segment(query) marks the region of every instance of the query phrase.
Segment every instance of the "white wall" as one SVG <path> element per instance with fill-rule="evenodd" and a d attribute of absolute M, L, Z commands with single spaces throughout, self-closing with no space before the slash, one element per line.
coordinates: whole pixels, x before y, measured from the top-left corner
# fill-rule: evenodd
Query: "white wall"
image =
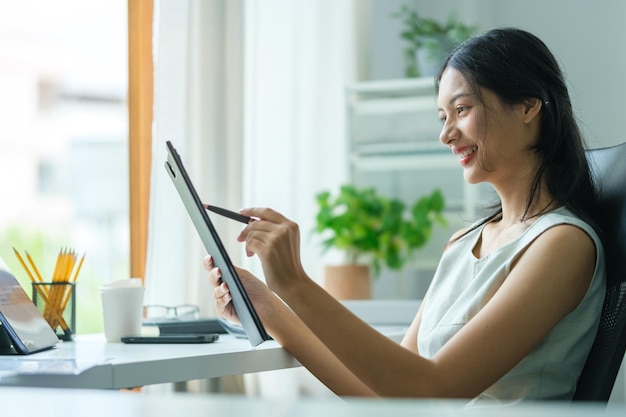
<path fill-rule="evenodd" d="M 500 26 L 516 26 L 533 32 L 545 42 L 561 63 L 569 83 L 573 103 L 589 145 L 593 147 L 612 145 L 626 141 L 626 134 L 619 132 L 621 101 L 626 94 L 626 83 L 623 78 L 626 73 L 626 50 L 622 47 L 626 42 L 626 33 L 623 29 L 623 20 L 626 15 L 626 2 L 619 0 L 605 0 L 600 3 L 587 0 L 527 0 L 523 1 L 505 0 L 440 0 L 436 2 L 425 0 L 412 0 L 422 15 L 445 19 L 451 11 L 456 10 L 459 16 L 469 23 L 478 24 L 481 31 Z M 400 22 L 389 16 L 391 12 L 398 10 L 404 0 L 371 0 L 371 44 L 369 76 L 373 79 L 397 78 L 402 76 L 402 44 L 398 37 Z"/>
<path fill-rule="evenodd" d="M 503 2 L 494 1 L 494 23 L 506 25 L 519 25 L 536 33 L 550 46 L 562 64 L 570 85 L 570 94 L 590 146 L 600 146 L 616 144 L 626 140 L 626 134 L 619 131 L 620 109 L 626 90 L 624 79 L 626 72 L 626 50 L 622 47 L 626 42 L 626 33 L 623 29 L 623 20 L 626 15 L 626 2 L 619 0 L 606 0 L 601 3 L 582 0 L 554 0 L 550 1 L 528 0 L 524 2 L 507 1 Z"/>

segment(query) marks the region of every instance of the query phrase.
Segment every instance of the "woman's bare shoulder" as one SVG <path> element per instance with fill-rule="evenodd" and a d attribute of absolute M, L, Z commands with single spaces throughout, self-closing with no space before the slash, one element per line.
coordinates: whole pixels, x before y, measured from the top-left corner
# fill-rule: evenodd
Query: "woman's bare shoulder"
<path fill-rule="evenodd" d="M 444 252 L 458 239 L 472 229 L 469 227 L 465 227 L 461 229 L 460 229 L 453 233 L 449 240 L 447 242 L 444 247 Z"/>

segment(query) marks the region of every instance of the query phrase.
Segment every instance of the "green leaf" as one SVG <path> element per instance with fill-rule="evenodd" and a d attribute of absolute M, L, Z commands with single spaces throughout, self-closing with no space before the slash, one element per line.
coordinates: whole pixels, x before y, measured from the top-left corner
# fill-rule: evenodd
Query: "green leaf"
<path fill-rule="evenodd" d="M 318 210 L 314 232 L 322 237 L 323 252 L 333 248 L 343 251 L 351 262 L 367 257 L 376 277 L 383 266 L 392 269 L 401 269 L 412 256 L 416 250 L 424 245 L 432 234 L 433 223 L 445 225 L 445 219 L 442 214 L 445 204 L 443 194 L 438 190 L 419 198 L 412 206 L 401 200 L 381 195 L 372 187 L 358 188 L 351 184 L 343 184 L 336 195 L 328 191 L 321 192 L 316 195 Z"/>
<path fill-rule="evenodd" d="M 441 22 L 435 19 L 422 17 L 417 12 L 414 5 L 410 4 L 402 4 L 398 11 L 391 13 L 392 17 L 400 20 L 403 26 L 399 34 L 400 38 L 406 43 L 407 47 L 404 52 L 405 60 L 405 75 L 408 77 L 417 77 L 420 75 L 415 62 L 415 50 L 425 46 L 428 48 L 430 57 L 439 56 L 438 50 L 442 50 L 446 54 L 459 44 L 477 33 L 478 26 L 472 25 L 467 25 L 460 20 L 454 12 L 450 14 L 448 18 L 445 22 Z M 444 40 L 433 41 L 433 38 L 441 38 Z"/>

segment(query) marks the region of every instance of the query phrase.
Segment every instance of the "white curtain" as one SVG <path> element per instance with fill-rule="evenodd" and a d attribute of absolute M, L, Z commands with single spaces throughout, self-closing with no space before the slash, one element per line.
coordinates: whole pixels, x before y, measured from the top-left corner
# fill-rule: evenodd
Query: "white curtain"
<path fill-rule="evenodd" d="M 153 141 L 149 235 L 146 271 L 146 302 L 173 305 L 184 303 L 199 304 L 203 315 L 214 315 L 207 279 L 201 263 L 206 253 L 165 170 L 166 149 L 165 142 L 170 139 L 178 151 L 201 198 L 208 202 L 227 207 L 240 207 L 242 186 L 241 149 L 243 125 L 242 114 L 242 0 L 157 0 L 155 4 L 154 46 L 155 78 Z M 225 245 L 234 256 L 239 252 L 235 240 L 238 225 L 221 219 L 215 219 L 216 227 L 223 236 Z"/>
<path fill-rule="evenodd" d="M 278 210 L 300 225 L 302 240 L 302 260 L 308 272 L 317 280 L 321 275 L 320 248 L 311 236 L 316 211 L 314 195 L 323 189 L 334 188 L 347 177 L 344 86 L 360 78 L 365 58 L 363 51 L 367 41 L 364 28 L 367 2 L 355 0 L 257 0 L 246 2 L 245 25 L 245 74 L 244 190 L 243 201 L 246 206 L 267 206 Z M 245 265 L 260 276 L 261 270 L 257 259 L 249 259 Z"/>
<path fill-rule="evenodd" d="M 245 77 L 244 108 L 245 120 L 244 143 L 244 188 L 243 201 L 245 206 L 267 206 L 278 210 L 300 225 L 303 264 L 314 279 L 321 278 L 320 248 L 310 236 L 316 212 L 314 196 L 319 190 L 336 187 L 347 177 L 344 86 L 358 79 L 361 60 L 365 58 L 360 49 L 367 39 L 359 35 L 365 31 L 356 22 L 362 22 L 365 11 L 360 9 L 366 2 L 341 0 L 258 0 L 246 2 L 245 23 Z M 246 376 L 247 391 L 271 397 L 298 396 L 304 391 L 310 394 L 327 395 L 329 391 L 301 368 Z M 256 257 L 245 259 L 245 266 L 261 277 L 261 266 Z"/>
<path fill-rule="evenodd" d="M 346 178 L 344 86 L 358 79 L 364 59 L 366 2 L 326 0 L 160 0 L 155 3 L 155 109 L 149 238 L 146 272 L 146 302 L 167 304 L 198 303 L 209 316 L 213 313 L 205 272 L 200 265 L 205 253 L 164 169 L 166 140 L 171 140 L 179 152 L 201 197 L 214 204 L 234 209 L 244 206 L 269 206 L 301 224 L 303 263 L 314 279 L 320 276 L 319 248 L 310 236 L 315 214 L 314 194 L 323 189 L 335 187 Z M 216 225 L 233 260 L 248 267 L 260 276 L 260 268 L 256 259 L 245 260 L 242 246 L 235 241 L 240 225 L 233 221 L 217 218 Z"/>

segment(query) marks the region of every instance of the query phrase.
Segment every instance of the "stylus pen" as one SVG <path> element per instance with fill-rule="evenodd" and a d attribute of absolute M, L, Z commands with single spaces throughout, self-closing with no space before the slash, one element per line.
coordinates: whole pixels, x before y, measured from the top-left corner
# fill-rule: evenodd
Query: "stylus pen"
<path fill-rule="evenodd" d="M 256 219 L 249 217 L 240 214 L 236 212 L 232 211 L 219 207 L 207 204 L 203 204 L 205 209 L 226 217 L 243 223 L 247 224 Z"/>

